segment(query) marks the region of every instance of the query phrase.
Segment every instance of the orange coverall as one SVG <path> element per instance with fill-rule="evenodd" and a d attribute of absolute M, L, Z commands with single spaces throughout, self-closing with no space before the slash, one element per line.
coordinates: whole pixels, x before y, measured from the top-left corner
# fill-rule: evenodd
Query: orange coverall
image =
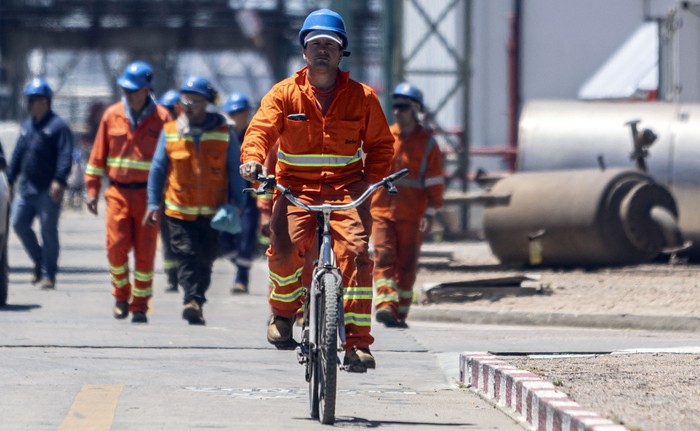
<path fill-rule="evenodd" d="M 393 140 L 383 112 L 375 93 L 366 85 L 350 80 L 347 72 L 339 71 L 334 100 L 324 116 L 319 108 L 304 68 L 293 76 L 276 84 L 264 98 L 247 131 L 242 147 L 241 161 L 264 163 L 270 149 L 279 140 L 277 177 L 280 184 L 291 188 L 299 199 L 309 204 L 348 202 L 357 197 L 372 183 L 386 177 L 393 152 Z M 353 210 L 333 213 L 331 220 L 336 257 L 343 275 L 346 340 L 346 349 L 367 348 L 374 341 L 371 335 L 372 289 L 372 264 L 367 246 L 372 223 L 368 204 Z M 294 316 L 302 301 L 302 274 L 306 255 L 315 239 L 316 223 L 314 215 L 292 205 L 285 199 L 275 199 L 272 212 L 271 243 L 267 251 L 270 282 L 273 287 L 269 300 L 273 314 L 289 318 Z"/>
<path fill-rule="evenodd" d="M 86 169 L 85 178 L 86 191 L 89 198 L 99 196 L 102 177 L 107 176 L 109 184 L 105 192 L 106 208 L 105 213 L 107 254 L 112 285 L 112 293 L 117 301 L 130 301 L 129 311 L 147 311 L 149 299 L 152 295 L 152 284 L 158 225 L 142 224 L 147 209 L 147 192 L 146 188 L 151 162 L 163 125 L 171 119 L 166 108 L 156 105 L 152 113 L 139 121 L 136 130 L 132 130 L 122 102 L 117 102 L 106 110 L 101 120 Z M 133 288 L 129 279 L 128 254 L 133 246 L 135 261 Z"/>
<path fill-rule="evenodd" d="M 391 168 L 392 172 L 405 168 L 409 168 L 409 174 L 396 183 L 399 193 L 391 196 L 383 189 L 376 193 L 372 201 L 372 214 L 373 218 L 372 235 L 374 247 L 374 280 L 377 290 L 376 309 L 388 307 L 397 319 L 406 320 L 413 296 L 413 288 L 416 278 L 417 263 L 423 238 L 418 226 L 425 215 L 433 215 L 443 204 L 444 181 L 442 156 L 438 146 L 429 131 L 419 125 L 405 140 L 401 135 L 398 125 L 394 124 L 391 129 L 395 139 L 394 148 L 395 152 Z"/>

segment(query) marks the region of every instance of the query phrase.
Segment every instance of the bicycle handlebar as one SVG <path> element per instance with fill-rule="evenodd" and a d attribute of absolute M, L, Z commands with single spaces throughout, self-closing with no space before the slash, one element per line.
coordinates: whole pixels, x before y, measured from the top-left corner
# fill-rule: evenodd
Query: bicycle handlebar
<path fill-rule="evenodd" d="M 408 174 L 409 170 L 405 168 L 384 178 L 378 182 L 370 186 L 358 199 L 346 204 L 332 205 L 328 204 L 314 205 L 308 205 L 298 200 L 291 192 L 290 188 L 279 185 L 274 176 L 268 176 L 258 175 L 258 181 L 261 183 L 257 189 L 249 188 L 244 189 L 244 191 L 251 191 L 258 195 L 267 194 L 276 189 L 294 205 L 312 212 L 325 210 L 330 211 L 338 211 L 347 210 L 358 207 L 362 203 L 377 190 L 382 187 L 387 188 L 388 192 L 392 194 L 398 193 L 393 183 Z"/>

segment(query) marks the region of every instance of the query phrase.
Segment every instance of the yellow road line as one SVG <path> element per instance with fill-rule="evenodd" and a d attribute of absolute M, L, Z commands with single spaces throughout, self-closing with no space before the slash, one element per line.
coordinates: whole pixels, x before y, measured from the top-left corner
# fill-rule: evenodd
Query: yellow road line
<path fill-rule="evenodd" d="M 60 431 L 109 431 L 112 425 L 117 404 L 124 385 L 83 385 L 80 391 L 76 396 L 59 430 Z"/>

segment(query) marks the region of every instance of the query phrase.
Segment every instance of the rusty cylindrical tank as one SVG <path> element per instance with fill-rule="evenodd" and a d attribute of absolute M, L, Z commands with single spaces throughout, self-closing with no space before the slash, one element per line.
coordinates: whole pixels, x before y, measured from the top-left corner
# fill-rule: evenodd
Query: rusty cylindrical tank
<path fill-rule="evenodd" d="M 632 142 L 629 121 L 639 120 L 639 129 L 649 128 L 659 136 L 650 148 L 647 160 L 648 172 L 656 182 L 667 187 L 676 200 L 679 212 L 678 223 L 684 238 L 694 245 L 683 253 L 700 262 L 700 175 L 698 169 L 700 158 L 700 104 L 678 104 L 662 102 L 637 102 L 537 100 L 526 103 L 520 118 L 518 149 L 518 171 L 539 171 L 595 168 L 602 162 L 606 167 L 633 168 L 636 164 L 631 160 Z"/>
<path fill-rule="evenodd" d="M 486 207 L 484 213 L 484 233 L 493 253 L 505 264 L 521 266 L 580 266 L 585 267 L 631 264 L 652 260 L 669 243 L 668 220 L 673 226 L 678 214 L 675 201 L 669 192 L 641 171 L 626 169 L 581 169 L 577 170 L 517 173 L 498 181 L 491 191 L 495 194 L 511 194 L 509 205 Z"/>

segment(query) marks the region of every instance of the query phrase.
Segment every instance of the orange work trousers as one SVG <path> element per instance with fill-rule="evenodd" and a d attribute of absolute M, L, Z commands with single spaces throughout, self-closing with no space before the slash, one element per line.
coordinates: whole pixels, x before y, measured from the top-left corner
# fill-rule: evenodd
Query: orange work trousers
<path fill-rule="evenodd" d="M 389 308 L 397 319 L 406 320 L 413 297 L 413 288 L 416 278 L 417 263 L 423 238 L 422 234 L 419 230 L 420 221 L 395 221 L 382 217 L 374 217 L 372 228 L 372 238 L 374 246 L 374 279 L 377 291 L 375 308 Z"/>
<path fill-rule="evenodd" d="M 316 258 L 317 249 L 313 247 L 317 231 L 316 215 L 295 206 L 282 196 L 278 196 L 274 201 L 271 220 L 270 246 L 267 251 L 271 292 L 269 300 L 273 314 L 288 318 L 295 316 L 303 301 L 304 283 L 310 284 L 310 270 L 303 268 Z M 354 347 L 368 348 L 375 340 L 371 335 L 372 289 L 372 272 L 373 264 L 369 256 L 368 244 L 372 221 L 368 202 L 353 210 L 334 212 L 331 216 L 332 236 L 337 263 L 342 273 L 346 338 L 346 351 Z M 316 205 L 323 203 L 336 204 L 347 203 L 361 195 L 366 190 L 367 184 L 358 182 L 338 191 L 328 185 L 322 185 L 320 192 L 295 194 L 305 204 Z M 314 253 L 314 259 L 307 259 L 307 253 Z"/>
<path fill-rule="evenodd" d="M 112 293 L 117 301 L 128 301 L 130 311 L 147 311 L 149 299 L 152 295 L 152 285 L 154 273 L 154 261 L 156 249 L 158 230 L 158 225 L 143 224 L 144 216 L 147 210 L 147 192 L 145 187 L 132 189 L 111 185 L 105 190 L 106 206 L 106 237 L 107 253 L 112 285 Z M 130 281 L 128 254 L 133 247 L 134 253 L 134 278 L 133 287 Z"/>

